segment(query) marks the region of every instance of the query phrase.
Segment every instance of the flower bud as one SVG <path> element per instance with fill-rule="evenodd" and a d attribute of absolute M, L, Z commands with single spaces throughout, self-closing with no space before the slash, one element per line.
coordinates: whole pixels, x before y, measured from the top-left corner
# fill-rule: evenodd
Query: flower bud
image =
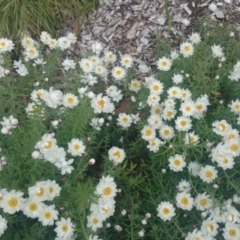
<path fill-rule="evenodd" d="M 150 212 L 149 214 L 148 212 L 145 216 L 146 219 L 149 219 L 151 216 Z"/>
<path fill-rule="evenodd" d="M 144 219 L 141 221 L 142 225 L 146 225 L 147 224 L 147 220 L 145 219 Z"/>
<path fill-rule="evenodd" d="M 32 158 L 36 159 L 40 157 L 40 152 L 38 151 L 34 151 L 31 156 L 32 156 Z"/>
<path fill-rule="evenodd" d="M 114 227 L 117 232 L 121 232 L 122 231 L 122 227 L 119 225 L 115 225 Z"/>
<path fill-rule="evenodd" d="M 92 158 L 88 161 L 88 165 L 94 165 L 95 164 L 95 160 L 96 159 Z"/>
<path fill-rule="evenodd" d="M 124 208 L 121 212 L 121 215 L 124 216 L 125 216 L 127 212 Z"/>
<path fill-rule="evenodd" d="M 3 127 L 1 130 L 1 133 L 4 134 L 9 134 L 9 130 L 7 128 Z"/>

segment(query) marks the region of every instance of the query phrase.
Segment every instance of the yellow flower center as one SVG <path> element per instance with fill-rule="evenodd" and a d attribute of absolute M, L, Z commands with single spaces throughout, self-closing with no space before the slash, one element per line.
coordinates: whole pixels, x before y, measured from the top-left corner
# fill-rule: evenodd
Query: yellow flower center
<path fill-rule="evenodd" d="M 4 46 L 5 48 L 6 44 L 5 42 L 1 42 L 0 44 L 3 48 Z"/>
<path fill-rule="evenodd" d="M 196 107 L 197 110 L 200 111 L 203 109 L 203 105 L 201 104 L 197 104 Z"/>
<path fill-rule="evenodd" d="M 179 159 L 175 159 L 173 163 L 176 167 L 177 165 L 177 167 L 181 165 L 181 161 Z"/>
<path fill-rule="evenodd" d="M 50 149 L 53 145 L 52 141 L 47 141 L 44 146 L 45 149 Z"/>
<path fill-rule="evenodd" d="M 152 135 L 152 130 L 148 129 L 145 131 L 145 135 L 149 137 L 150 136 Z"/>
<path fill-rule="evenodd" d="M 29 207 L 30 211 L 34 212 L 35 211 L 38 209 L 38 205 L 35 203 L 33 203 L 29 205 Z"/>
<path fill-rule="evenodd" d="M 51 212 L 45 212 L 44 214 L 44 218 L 47 219 L 51 219 L 52 215 Z"/>
<path fill-rule="evenodd" d="M 61 228 L 63 232 L 67 232 L 68 230 L 68 226 L 67 225 L 63 225 Z"/>
<path fill-rule="evenodd" d="M 40 187 L 40 192 L 36 194 L 38 197 L 42 197 L 44 195 L 45 191 L 43 187 Z"/>
<path fill-rule="evenodd" d="M 205 177 L 210 179 L 211 178 L 213 177 L 213 172 L 209 171 L 206 171 L 205 176 Z"/>
<path fill-rule="evenodd" d="M 161 65 L 164 67 L 166 67 L 168 65 L 167 61 L 162 61 Z"/>
<path fill-rule="evenodd" d="M 187 197 L 183 197 L 181 200 L 181 203 L 186 206 L 189 205 L 189 201 Z"/>
<path fill-rule="evenodd" d="M 154 85 L 152 89 L 155 91 L 157 91 L 161 88 L 157 85 Z"/>
<path fill-rule="evenodd" d="M 170 131 L 167 129 L 166 128 L 163 132 L 163 134 L 167 136 L 168 135 L 170 134 Z"/>
<path fill-rule="evenodd" d="M 53 187 L 49 187 L 49 192 L 52 193 L 54 192 L 54 188 Z"/>
<path fill-rule="evenodd" d="M 210 223 L 209 222 L 208 226 L 213 233 L 214 230 L 214 225 Z"/>
<path fill-rule="evenodd" d="M 98 103 L 99 107 L 103 108 L 105 105 L 105 101 L 102 99 L 98 101 Z"/>
<path fill-rule="evenodd" d="M 94 226 L 95 225 L 99 223 L 97 222 L 99 222 L 97 218 L 93 218 L 92 222 Z"/>
<path fill-rule="evenodd" d="M 185 52 L 189 52 L 191 50 L 190 46 L 184 46 L 184 50 Z"/>
<path fill-rule="evenodd" d="M 130 62 L 130 60 L 128 59 L 124 59 L 124 63 L 127 64 L 131 63 Z"/>
<path fill-rule="evenodd" d="M 208 200 L 206 199 L 201 199 L 199 203 L 200 203 L 201 206 L 206 206 L 208 202 Z"/>
<path fill-rule="evenodd" d="M 133 82 L 132 85 L 133 88 L 138 88 L 139 86 L 140 85 L 136 82 Z"/>
<path fill-rule="evenodd" d="M 229 230 L 229 234 L 231 237 L 235 237 L 237 235 L 237 231 L 235 229 L 231 229 Z"/>
<path fill-rule="evenodd" d="M 163 208 L 163 213 L 166 215 L 168 215 L 170 212 L 169 208 Z"/>
<path fill-rule="evenodd" d="M 35 54 L 35 50 L 34 49 L 30 49 L 29 52 L 30 55 L 34 55 Z"/>
<path fill-rule="evenodd" d="M 166 117 L 172 117 L 173 113 L 172 111 L 167 111 L 166 115 L 168 116 Z"/>
<path fill-rule="evenodd" d="M 111 195 L 112 191 L 113 190 L 109 187 L 105 187 L 107 188 L 104 188 L 103 193 L 103 195 L 107 196 Z"/>
<path fill-rule="evenodd" d="M 238 147 L 239 148 L 237 144 L 234 143 L 230 145 L 230 150 L 234 152 L 238 151 Z"/>
<path fill-rule="evenodd" d="M 154 110 L 155 114 L 160 114 L 161 113 L 161 109 L 158 108 Z"/>
<path fill-rule="evenodd" d="M 14 198 L 11 198 L 8 202 L 8 206 L 12 208 L 16 207 L 18 204 L 18 199 L 13 197 Z"/>
<path fill-rule="evenodd" d="M 78 144 L 74 144 L 73 146 L 74 150 L 78 151 L 80 149 L 80 145 Z"/>
<path fill-rule="evenodd" d="M 232 133 L 228 135 L 228 140 L 233 139 L 236 137 L 235 134 Z"/>
<path fill-rule="evenodd" d="M 32 42 L 28 39 L 26 39 L 25 42 L 26 45 L 30 45 L 31 43 Z"/>
<path fill-rule="evenodd" d="M 236 105 L 234 106 L 236 110 L 239 110 L 240 108 L 240 104 L 236 103 L 238 104 L 234 104 Z"/>
<path fill-rule="evenodd" d="M 116 70 L 115 74 L 116 72 L 116 76 L 117 74 L 118 76 L 122 74 L 122 71 L 120 70 Z"/>
<path fill-rule="evenodd" d="M 187 121 L 183 120 L 180 122 L 180 124 L 183 128 L 184 127 L 187 125 Z"/>
<path fill-rule="evenodd" d="M 190 106 L 186 106 L 185 109 L 187 112 L 191 111 L 192 108 Z"/>
<path fill-rule="evenodd" d="M 120 151 L 115 151 L 113 154 L 114 157 L 120 158 L 121 156 L 121 155 Z"/>
<path fill-rule="evenodd" d="M 72 97 L 68 97 L 67 100 L 68 103 L 71 104 L 74 102 L 74 98 Z"/>
<path fill-rule="evenodd" d="M 127 117 L 123 117 L 122 120 L 122 121 L 126 123 L 127 121 L 128 123 L 128 118 Z"/>
<path fill-rule="evenodd" d="M 225 131 L 226 129 L 226 125 L 222 123 L 220 123 L 219 126 L 220 126 L 222 131 Z"/>

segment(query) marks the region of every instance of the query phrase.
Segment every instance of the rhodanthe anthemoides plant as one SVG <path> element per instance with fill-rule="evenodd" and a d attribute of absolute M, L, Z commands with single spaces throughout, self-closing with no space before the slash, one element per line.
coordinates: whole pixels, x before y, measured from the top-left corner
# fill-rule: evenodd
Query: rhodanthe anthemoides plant
<path fill-rule="evenodd" d="M 169 50 L 165 41 L 161 39 L 161 49 L 156 52 L 156 66 L 150 66 L 146 63 L 136 64 L 133 57 L 128 54 L 119 55 L 111 51 L 104 50 L 100 42 L 93 43 L 91 50 L 82 58 L 72 55 L 70 49 L 76 41 L 76 36 L 71 33 L 54 40 L 48 32 L 42 32 L 38 41 L 27 35 L 18 43 L 6 38 L 0 38 L 0 94 L 1 100 L 0 171 L 0 234 L 3 239 L 105 239 L 183 239 L 188 240 L 199 239 L 240 239 L 240 189 L 238 184 L 240 163 L 240 57 L 240 43 L 233 35 L 227 26 L 212 22 L 205 19 L 203 23 L 199 23 L 196 32 L 186 35 L 175 50 Z M 17 57 L 12 54 L 16 43 L 20 45 L 21 53 Z"/>

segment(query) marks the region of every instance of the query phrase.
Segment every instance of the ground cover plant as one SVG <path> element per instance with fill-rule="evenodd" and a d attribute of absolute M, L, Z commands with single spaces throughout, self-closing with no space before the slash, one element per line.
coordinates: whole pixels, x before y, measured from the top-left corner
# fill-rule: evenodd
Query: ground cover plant
<path fill-rule="evenodd" d="M 160 36 L 157 50 L 157 72 L 153 75 L 148 74 L 151 66 L 143 64 L 137 66 L 142 74 L 136 74 L 133 69 L 133 58 L 129 55 L 118 56 L 113 52 L 103 51 L 100 42 L 93 44 L 91 52 L 81 59 L 68 55 L 68 48 L 77 41 L 75 35 L 70 33 L 55 40 L 46 32 L 40 33 L 39 42 L 27 35 L 17 44 L 6 38 L 0 38 L 0 100 L 1 131 L 0 140 L 1 153 L 0 204 L 0 233 L 2 239 L 169 239 L 240 239 L 239 191 L 240 143 L 239 131 L 240 117 L 240 62 L 239 58 L 240 44 L 227 25 L 215 23 L 207 18 L 197 24 L 197 31 L 183 37 L 181 44 L 173 51 Z M 12 55 L 15 44 L 21 45 L 21 53 L 17 58 Z M 121 107 L 127 102 L 127 107 Z"/>

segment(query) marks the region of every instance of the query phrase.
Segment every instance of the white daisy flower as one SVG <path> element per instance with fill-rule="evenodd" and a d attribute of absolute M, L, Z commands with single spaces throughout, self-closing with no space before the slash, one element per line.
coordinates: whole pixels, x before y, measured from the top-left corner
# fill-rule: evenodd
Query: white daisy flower
<path fill-rule="evenodd" d="M 201 42 L 201 38 L 199 33 L 192 33 L 189 37 L 189 39 L 193 44 L 197 44 Z"/>
<path fill-rule="evenodd" d="M 179 193 L 177 193 L 176 198 L 176 203 L 177 207 L 182 209 L 185 210 L 191 211 L 193 207 L 194 203 L 194 200 L 189 193 L 181 192 Z"/>
<path fill-rule="evenodd" d="M 175 107 L 167 107 L 169 106 L 165 107 L 162 114 L 162 118 L 165 120 L 171 120 L 175 118 L 177 111 L 173 108 Z"/>
<path fill-rule="evenodd" d="M 10 40 L 6 38 L 0 38 L 0 54 L 8 51 L 12 51 L 14 49 L 14 45 L 12 41 L 13 40 Z"/>
<path fill-rule="evenodd" d="M 78 139 L 74 138 L 71 140 L 72 141 L 68 143 L 68 152 L 73 156 L 82 156 L 85 151 L 86 148 L 83 142 L 84 141 L 82 141 Z"/>
<path fill-rule="evenodd" d="M 124 113 L 119 113 L 117 120 L 117 124 L 123 128 L 123 129 L 127 129 L 131 126 L 132 122 L 132 118 L 131 115 Z"/>
<path fill-rule="evenodd" d="M 32 46 L 34 47 L 27 47 L 24 52 L 23 54 L 27 57 L 27 58 L 32 59 L 38 58 L 39 54 L 39 53 L 36 47 Z"/>
<path fill-rule="evenodd" d="M 104 53 L 105 57 L 104 55 L 104 59 L 107 63 L 108 62 L 114 63 L 117 59 L 116 55 L 112 52 L 110 51 L 108 51 Z"/>
<path fill-rule="evenodd" d="M 25 36 L 21 41 L 21 43 L 24 48 L 33 47 L 35 43 L 35 42 L 31 37 L 27 36 Z"/>
<path fill-rule="evenodd" d="M 54 49 L 58 47 L 58 41 L 56 39 L 50 38 L 49 42 L 47 43 L 49 44 L 47 44 L 50 49 Z"/>
<path fill-rule="evenodd" d="M 127 86 L 129 86 L 129 90 L 138 93 L 141 88 L 141 82 L 137 80 L 133 79 L 135 80 L 131 80 L 130 84 Z"/>
<path fill-rule="evenodd" d="M 160 145 L 164 144 L 160 139 L 156 138 L 147 142 L 149 143 L 147 146 L 147 147 L 149 150 L 150 151 L 154 152 L 154 153 L 158 152 L 158 151 L 160 147 Z"/>
<path fill-rule="evenodd" d="M 197 135 L 193 132 L 188 132 L 190 133 L 186 133 L 184 140 L 184 143 L 187 144 L 197 145 L 199 142 L 199 136 Z"/>
<path fill-rule="evenodd" d="M 79 100 L 77 96 L 73 94 L 69 93 L 65 94 L 64 94 L 62 99 L 62 103 L 64 107 L 72 108 L 78 105 L 79 104 Z"/>
<path fill-rule="evenodd" d="M 173 171 L 176 172 L 183 171 L 183 169 L 186 165 L 185 159 L 183 155 L 176 154 L 175 156 L 171 156 L 168 160 L 169 164 L 169 168 Z"/>
<path fill-rule="evenodd" d="M 57 237 L 60 237 L 64 239 L 68 239 L 72 237 L 73 235 L 74 230 L 74 226 L 73 223 L 72 223 L 70 218 L 64 219 L 66 218 L 60 218 L 62 219 L 58 221 L 54 224 L 56 224 L 56 228 L 54 229 L 55 233 L 56 231 Z"/>
<path fill-rule="evenodd" d="M 182 180 L 178 183 L 177 188 L 179 192 L 185 192 L 187 193 L 191 191 L 191 183 L 188 181 L 181 179 Z"/>
<path fill-rule="evenodd" d="M 41 222 L 43 226 L 50 226 L 54 224 L 54 221 L 58 219 L 58 214 L 59 214 L 57 210 L 55 210 L 55 205 L 49 205 L 51 206 L 44 205 L 43 209 L 38 218 L 40 222 Z"/>
<path fill-rule="evenodd" d="M 213 203 L 210 197 L 210 196 L 205 193 L 201 194 L 198 194 L 195 198 L 195 205 L 196 209 L 200 211 L 204 211 L 210 209 L 213 205 Z"/>
<path fill-rule="evenodd" d="M 205 182 L 210 183 L 214 181 L 215 179 L 216 177 L 217 179 L 217 173 L 218 173 L 214 166 L 206 165 L 205 167 L 201 167 L 200 171 L 199 172 L 199 177 Z"/>
<path fill-rule="evenodd" d="M 23 209 L 24 216 L 25 215 L 30 218 L 35 218 L 39 217 L 43 210 L 43 208 L 45 205 L 41 202 L 37 200 L 29 199 L 28 198 L 24 204 Z"/>
<path fill-rule="evenodd" d="M 28 188 L 28 191 L 29 197 L 35 200 L 40 201 L 44 201 L 48 199 L 48 193 L 49 193 L 48 189 L 47 189 L 44 181 L 39 181 L 41 182 L 35 182 L 37 183 L 33 186 Z"/>
<path fill-rule="evenodd" d="M 141 130 L 142 138 L 147 141 L 153 140 L 156 136 L 156 133 L 154 128 L 150 126 L 146 125 L 147 126 L 143 126 L 145 127 Z"/>
<path fill-rule="evenodd" d="M 178 131 L 186 131 L 186 132 L 190 130 L 192 126 L 191 121 L 191 119 L 187 117 L 183 116 L 178 117 L 175 121 L 176 125 L 175 126 Z"/>
<path fill-rule="evenodd" d="M 133 58 L 128 54 L 126 54 L 122 56 L 121 59 L 121 65 L 126 68 L 130 68 L 131 67 L 133 63 Z"/>
<path fill-rule="evenodd" d="M 219 226 L 217 223 L 217 221 L 211 218 L 207 218 L 209 219 L 203 220 L 201 228 L 201 230 L 205 235 L 209 235 L 213 237 L 217 235 L 218 234 L 218 230 Z"/>
<path fill-rule="evenodd" d="M 68 37 L 63 36 L 63 37 L 58 38 L 57 43 L 58 47 L 62 50 L 65 50 L 69 48 L 71 44 L 71 42 Z"/>
<path fill-rule="evenodd" d="M 240 239 L 240 225 L 238 224 L 231 223 L 227 223 L 225 226 L 225 228 L 223 230 L 223 236 L 225 240 L 236 240 Z"/>
<path fill-rule="evenodd" d="M 158 95 L 162 94 L 164 88 L 163 84 L 159 81 L 155 81 L 151 82 L 148 86 L 148 87 L 150 90 L 150 94 L 154 94 Z"/>
<path fill-rule="evenodd" d="M 103 226 L 102 222 L 103 222 L 102 216 L 98 213 L 98 214 L 94 212 L 93 212 L 88 216 L 87 217 L 87 222 L 88 220 L 87 227 L 93 229 L 91 230 L 95 231 L 99 228 L 102 228 Z"/>
<path fill-rule="evenodd" d="M 3 192 L 3 198 L 1 202 L 1 207 L 3 208 L 3 212 L 11 214 L 13 214 L 17 212 L 22 209 L 24 201 L 23 197 L 23 193 L 19 191 L 13 190 L 9 191 L 11 192 L 4 191 L 6 192 Z"/>
<path fill-rule="evenodd" d="M 194 47 L 193 47 L 192 43 L 188 42 L 184 42 L 180 44 L 180 53 L 183 54 L 184 57 L 188 57 L 192 55 L 193 55 L 194 51 Z"/>
<path fill-rule="evenodd" d="M 227 105 L 230 107 L 231 111 L 232 112 L 236 114 L 240 114 L 240 100 L 238 99 L 237 98 L 234 102 L 232 99 L 231 104 Z"/>
<path fill-rule="evenodd" d="M 163 110 L 163 108 L 161 104 L 158 104 L 158 105 L 151 107 L 151 111 L 150 109 L 151 115 L 155 115 L 160 116 Z"/>
<path fill-rule="evenodd" d="M 124 68 L 117 66 L 113 68 L 111 72 L 113 77 L 114 77 L 115 80 L 121 80 L 126 77 L 126 70 Z"/>
<path fill-rule="evenodd" d="M 185 239 L 186 240 L 196 240 L 194 239 L 199 240 L 206 240 L 206 238 L 203 234 L 202 231 L 200 231 L 196 229 L 194 230 L 193 231 L 193 232 L 188 233 L 188 234 Z"/>
<path fill-rule="evenodd" d="M 172 63 L 172 60 L 168 58 L 164 57 L 160 58 L 157 62 L 157 68 L 160 70 L 165 71 L 169 71 L 171 67 Z"/>
<path fill-rule="evenodd" d="M 156 115 L 150 115 L 150 116 L 147 120 L 148 124 L 156 129 L 158 129 L 162 126 L 163 122 L 160 116 Z"/>
<path fill-rule="evenodd" d="M 60 195 L 61 187 L 57 184 L 55 180 L 46 180 L 45 183 L 46 188 L 48 191 L 48 200 L 51 201 L 56 197 Z"/>
<path fill-rule="evenodd" d="M 176 215 L 174 205 L 169 202 L 164 201 L 160 203 L 157 208 L 157 212 L 158 212 L 157 216 L 161 218 L 164 221 L 169 221 Z"/>
<path fill-rule="evenodd" d="M 212 123 L 213 129 L 213 131 L 217 134 L 221 136 L 224 136 L 228 131 L 232 129 L 231 125 L 229 124 L 228 124 L 226 120 L 222 120 L 220 121 L 216 121 Z"/>
<path fill-rule="evenodd" d="M 97 185 L 96 190 L 94 193 L 104 198 L 111 198 L 116 196 L 117 190 L 117 186 L 112 177 L 109 176 L 105 177 L 103 176 L 100 180 L 99 184 Z M 123 152 L 121 156 L 120 154 L 120 157 L 124 156 Z"/>
<path fill-rule="evenodd" d="M 181 89 L 178 87 L 174 86 L 170 88 L 167 90 L 167 92 L 170 98 L 177 98 L 177 99 L 181 98 Z"/>
<path fill-rule="evenodd" d="M 181 103 L 180 108 L 180 109 L 182 112 L 183 116 L 185 116 L 189 117 L 194 115 L 195 109 L 195 103 L 190 99 L 189 99 L 185 100 L 185 101 Z"/>
<path fill-rule="evenodd" d="M 146 103 L 151 107 L 158 105 L 160 100 L 160 96 L 155 94 L 150 94 L 147 99 L 147 102 Z"/>
<path fill-rule="evenodd" d="M 77 64 L 73 61 L 75 60 L 69 59 L 66 58 L 62 63 L 62 65 L 65 71 L 69 71 L 71 69 L 75 69 L 76 65 Z"/>
<path fill-rule="evenodd" d="M 163 140 L 171 140 L 175 135 L 174 130 L 171 126 L 165 125 L 164 125 L 160 128 L 159 132 L 160 136 Z"/>
<path fill-rule="evenodd" d="M 2 235 L 5 231 L 7 228 L 7 222 L 5 218 L 3 218 L 0 214 L 0 236 L 2 236 Z"/>
<path fill-rule="evenodd" d="M 106 113 L 110 113 L 114 111 L 114 106 L 112 102 L 111 104 L 110 98 L 106 96 L 103 96 L 102 93 L 95 96 L 91 99 L 91 105 L 94 110 L 94 113 L 99 113 L 103 112 Z"/>
<path fill-rule="evenodd" d="M 108 154 L 109 160 L 114 162 L 117 166 L 120 163 L 122 163 L 126 156 L 125 152 L 124 151 L 124 150 L 114 146 L 114 148 L 113 146 L 110 150 L 109 148 Z"/>
<path fill-rule="evenodd" d="M 220 58 L 224 57 L 223 48 L 219 45 L 217 45 L 213 44 L 215 45 L 211 46 L 212 53 L 214 58 Z"/>
<path fill-rule="evenodd" d="M 183 75 L 179 74 L 174 74 L 172 78 L 173 82 L 176 84 L 182 83 L 183 81 Z"/>
<path fill-rule="evenodd" d="M 93 71 L 94 67 L 94 65 L 92 61 L 88 59 L 84 58 L 80 60 L 79 63 L 80 66 L 84 73 L 89 73 Z"/>
<path fill-rule="evenodd" d="M 50 34 L 45 31 L 42 31 L 40 35 L 40 40 L 45 44 L 49 44 L 49 42 L 51 38 Z"/>
<path fill-rule="evenodd" d="M 186 100 L 191 98 L 192 94 L 189 89 L 181 89 L 181 95 L 180 99 L 183 101 L 187 101 Z"/>

